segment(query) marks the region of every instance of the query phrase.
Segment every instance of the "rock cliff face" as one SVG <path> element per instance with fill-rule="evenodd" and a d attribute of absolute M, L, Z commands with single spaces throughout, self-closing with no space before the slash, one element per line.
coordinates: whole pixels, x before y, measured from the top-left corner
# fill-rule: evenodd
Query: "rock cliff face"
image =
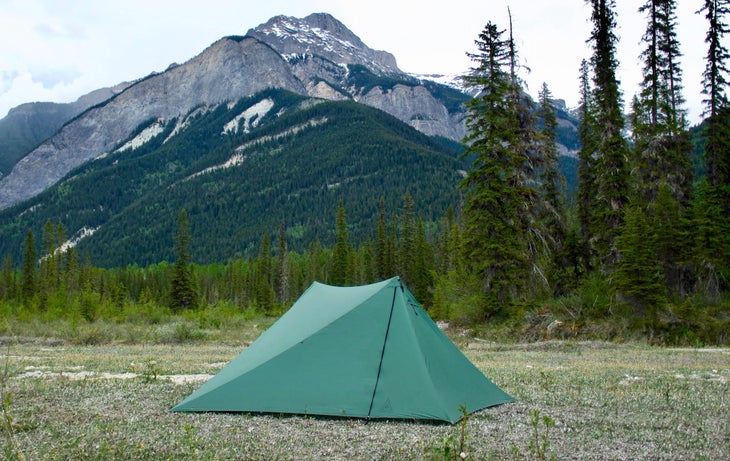
<path fill-rule="evenodd" d="M 11 172 L 0 179 L 0 210 L 36 195 L 65 176 L 69 171 L 119 146 L 144 122 L 154 118 L 166 120 L 186 115 L 196 107 L 211 106 L 249 96 L 268 88 L 281 88 L 297 93 L 333 100 L 349 98 L 390 113 L 425 133 L 460 140 L 464 133 L 464 109 L 449 111 L 443 103 L 417 80 L 399 70 L 394 57 L 389 53 L 370 49 L 354 34 L 332 16 L 325 14 L 314 14 L 302 19 L 279 16 L 248 32 L 247 36 L 223 38 L 187 62 L 137 81 L 109 99 L 79 115 L 60 129 L 58 133 L 17 162 Z M 351 77 L 352 66 L 364 66 L 374 85 L 353 84 Z"/>
<path fill-rule="evenodd" d="M 466 113 L 462 111 L 450 114 L 442 102 L 435 98 L 428 89 L 423 86 L 410 86 L 399 84 L 388 90 L 378 87 L 374 88 L 357 100 L 363 104 L 383 110 L 408 123 L 415 128 L 428 135 L 437 135 L 459 141 L 465 136 L 465 126 L 464 122 Z"/>
<path fill-rule="evenodd" d="M 10 110 L 6 117 L 0 119 L 0 177 L 11 170 L 15 163 L 28 153 L 32 149 L 53 135 L 66 123 L 92 106 L 99 104 L 125 89 L 131 83 L 123 83 L 111 88 L 102 88 L 80 97 L 77 101 L 70 103 L 61 103 L 41 102 L 25 103 Z"/>

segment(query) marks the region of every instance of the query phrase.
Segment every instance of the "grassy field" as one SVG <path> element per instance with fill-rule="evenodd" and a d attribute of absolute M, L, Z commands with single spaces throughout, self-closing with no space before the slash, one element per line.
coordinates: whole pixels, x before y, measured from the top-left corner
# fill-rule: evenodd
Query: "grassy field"
<path fill-rule="evenodd" d="M 102 345 L 82 346 L 50 340 L 27 340 L 20 342 L 6 341 L 0 363 L 5 363 L 4 391 L 2 443 L 5 457 L 31 460 L 62 459 L 431 459 L 458 458 L 462 427 L 398 421 L 376 421 L 238 414 L 180 414 L 167 411 L 240 352 L 242 346 L 218 341 L 178 345 Z M 673 349 L 589 342 L 550 342 L 504 345 L 454 335 L 455 342 L 486 375 L 516 398 L 516 402 L 475 413 L 464 425 L 465 444 L 463 450 L 467 459 L 662 459 L 730 459 L 730 349 Z"/>

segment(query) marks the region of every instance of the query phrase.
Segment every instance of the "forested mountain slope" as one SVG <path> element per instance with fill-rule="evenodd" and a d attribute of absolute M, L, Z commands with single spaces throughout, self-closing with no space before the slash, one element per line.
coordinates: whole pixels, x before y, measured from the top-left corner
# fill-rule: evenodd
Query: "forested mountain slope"
<path fill-rule="evenodd" d="M 63 223 L 68 238 L 77 242 L 80 254 L 88 254 L 95 265 L 109 267 L 136 264 L 143 265 L 173 258 L 173 238 L 180 209 L 186 208 L 191 229 L 193 260 L 203 263 L 225 261 L 237 255 L 254 255 L 263 236 L 275 232 L 283 222 L 290 239 L 292 249 L 303 248 L 312 241 L 333 242 L 337 204 L 342 201 L 347 211 L 351 234 L 356 237 L 375 228 L 381 196 L 390 210 L 398 209 L 407 191 L 413 196 L 419 216 L 436 221 L 457 199 L 457 184 L 465 167 L 458 159 L 458 145 L 433 140 L 384 112 L 349 101 L 336 102 L 307 98 L 280 90 L 270 90 L 235 103 L 198 108 L 179 118 L 166 121 L 152 119 L 139 126 L 133 135 L 110 153 L 71 172 L 65 179 L 32 200 L 0 212 L 0 254 L 11 254 L 20 261 L 22 242 L 29 228 L 40 237 L 45 222 Z"/>

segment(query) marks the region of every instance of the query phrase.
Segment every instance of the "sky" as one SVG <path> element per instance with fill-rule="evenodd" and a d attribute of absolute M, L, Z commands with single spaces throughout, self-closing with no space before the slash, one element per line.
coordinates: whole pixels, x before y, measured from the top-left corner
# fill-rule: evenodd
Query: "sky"
<path fill-rule="evenodd" d="M 589 58 L 590 11 L 584 0 L 367 0 L 222 0 L 190 1 L 152 0 L 0 0 L 0 118 L 5 116 L 9 109 L 23 103 L 39 101 L 70 102 L 91 91 L 165 70 L 172 63 L 183 63 L 223 36 L 239 35 L 277 15 L 300 17 L 316 12 L 331 13 L 372 48 L 387 51 L 394 55 L 401 70 L 412 73 L 465 74 L 472 64 L 466 53 L 476 51 L 474 42 L 489 20 L 503 29 L 508 27 L 508 6 L 512 12 L 513 32 L 522 64 L 531 71 L 522 74 L 530 94 L 536 96 L 543 82 L 547 83 L 554 97 L 562 99 L 572 108 L 578 104 L 578 72 L 581 60 Z M 700 122 L 702 110 L 701 77 L 704 68 L 706 20 L 694 12 L 702 6 L 703 0 L 678 0 L 678 37 L 681 43 L 684 95 L 690 123 Z M 637 10 L 643 0 L 618 0 L 618 75 L 626 103 L 635 95 L 641 77 L 640 40 L 646 28 L 645 19 Z"/>

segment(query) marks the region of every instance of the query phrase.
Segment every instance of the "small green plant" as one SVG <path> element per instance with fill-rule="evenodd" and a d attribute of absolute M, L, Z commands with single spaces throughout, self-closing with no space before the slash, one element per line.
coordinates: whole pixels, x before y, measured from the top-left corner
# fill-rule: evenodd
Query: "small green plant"
<path fill-rule="evenodd" d="M 159 367 L 155 359 L 150 358 L 145 361 L 141 376 L 143 381 L 146 383 L 152 383 L 157 381 L 159 373 Z"/>
<path fill-rule="evenodd" d="M 467 451 L 468 429 L 468 423 L 471 416 L 463 404 L 459 408 L 462 414 L 462 417 L 458 424 L 458 426 L 454 428 L 450 434 L 442 438 L 438 446 L 432 448 L 432 459 L 455 460 L 469 459 Z"/>
<path fill-rule="evenodd" d="M 550 417 L 546 415 L 541 416 L 539 410 L 533 410 L 531 413 L 532 439 L 530 440 L 529 449 L 533 459 L 540 461 L 551 460 L 555 460 L 556 459 L 555 455 L 548 457 L 548 453 L 550 448 L 549 433 L 551 428 L 555 427 L 555 421 Z M 542 421 L 544 429 L 540 431 L 540 424 Z"/>
<path fill-rule="evenodd" d="M 532 428 L 530 440 L 528 446 L 529 455 L 525 456 L 516 444 L 511 444 L 511 450 L 515 460 L 521 460 L 525 459 L 539 461 L 553 461 L 557 459 L 555 455 L 547 456 L 550 449 L 549 433 L 551 428 L 555 426 L 555 421 L 550 417 L 546 415 L 541 416 L 539 410 L 534 410 L 530 412 L 531 418 L 530 424 Z M 544 428 L 541 431 L 541 423 Z"/>

